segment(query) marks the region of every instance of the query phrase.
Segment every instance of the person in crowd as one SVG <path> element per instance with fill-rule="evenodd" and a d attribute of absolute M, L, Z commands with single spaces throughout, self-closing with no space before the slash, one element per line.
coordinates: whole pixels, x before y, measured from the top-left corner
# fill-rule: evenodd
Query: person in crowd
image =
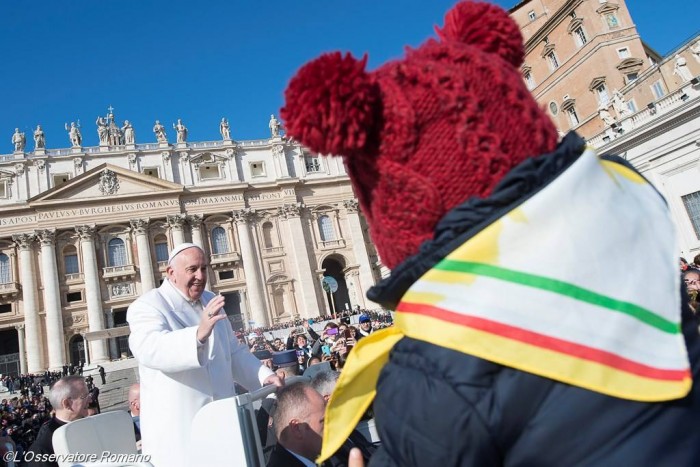
<path fill-rule="evenodd" d="M 132 418 L 134 426 L 134 431 L 136 442 L 140 444 L 141 437 L 140 426 L 140 383 L 134 383 L 129 387 L 128 396 L 129 412 Z"/>
<path fill-rule="evenodd" d="M 101 413 L 101 410 L 99 401 L 100 389 L 95 385 L 94 385 L 89 389 L 90 397 L 90 402 L 97 411 L 97 413 Z"/>
<path fill-rule="evenodd" d="M 392 273 L 368 292 L 368 299 L 396 312 L 397 325 L 362 338 L 350 354 L 327 408 L 321 462 L 331 456 L 344 442 L 361 415 L 372 403 L 382 444 L 371 463 L 382 466 L 623 465 L 697 465 L 700 458 L 700 340 L 696 320 L 681 297 L 675 233 L 668 205 L 656 189 L 622 158 L 598 155 L 573 131 L 560 140 L 554 122 L 528 90 L 521 76 L 525 50 L 519 25 L 501 8 L 489 2 L 460 1 L 451 8 L 436 36 L 373 71 L 366 70 L 367 58 L 356 60 L 351 54 L 327 53 L 303 66 L 288 85 L 281 114 L 287 134 L 316 153 L 342 156 L 379 257 Z M 585 245 L 585 259 L 577 247 Z"/>
<path fill-rule="evenodd" d="M 284 379 L 293 376 L 299 375 L 301 366 L 298 359 L 297 350 L 286 350 L 281 352 L 276 352 L 272 354 L 272 364 L 280 378 Z"/>
<path fill-rule="evenodd" d="M 307 467 L 315 465 L 315 461 L 321 450 L 324 422 L 325 400 L 308 382 L 301 382 L 286 386 L 277 392 L 277 407 L 273 415 L 273 424 L 277 440 L 277 444 L 271 454 L 267 467 Z"/>
<path fill-rule="evenodd" d="M 680 258 L 680 269 L 681 273 L 686 271 L 686 270 L 690 268 L 690 266 L 685 258 L 681 257 Z"/>
<path fill-rule="evenodd" d="M 331 465 L 335 467 L 345 466 L 351 449 L 355 447 L 360 448 L 365 462 L 369 461 L 377 447 L 355 428 L 350 435 L 347 440 L 343 445 L 329 460 Z M 324 399 L 327 403 L 333 391 L 340 376 L 339 372 L 328 369 L 317 373 L 312 376 L 311 385 Z"/>
<path fill-rule="evenodd" d="M 47 422 L 42 425 L 35 440 L 28 449 L 34 454 L 34 459 L 41 455 L 49 455 L 54 454 L 52 439 L 53 434 L 56 429 L 72 421 L 88 416 L 87 410 L 90 396 L 83 377 L 76 375 L 70 375 L 61 378 L 51 386 L 49 393 L 49 400 L 56 414 Z M 28 467 L 58 467 L 58 462 L 40 462 L 33 460 L 23 464 Z"/>
<path fill-rule="evenodd" d="M 106 383 L 106 373 L 104 367 L 103 367 L 100 365 L 97 366 L 97 367 L 101 380 L 102 385 L 105 385 Z"/>
<path fill-rule="evenodd" d="M 700 270 L 689 268 L 683 273 L 683 279 L 689 299 L 689 305 L 692 311 L 697 314 L 700 290 Z"/>
<path fill-rule="evenodd" d="M 359 319 L 359 332 L 356 337 L 358 340 L 369 335 L 374 331 L 372 328 L 372 321 L 369 316 L 362 314 Z"/>
<path fill-rule="evenodd" d="M 141 412 L 140 418 L 143 453 L 150 455 L 153 465 L 174 467 L 187 465 L 190 424 L 197 411 L 210 401 L 235 396 L 235 381 L 251 391 L 265 384 L 283 385 L 283 381 L 251 354 L 246 345 L 241 345 L 235 336 L 224 311 L 224 297 L 205 290 L 208 263 L 203 250 L 194 243 L 182 243 L 169 254 L 166 270 L 167 277 L 160 286 L 137 299 L 128 309 L 127 320 L 131 329 L 129 340 L 130 349 L 139 363 Z"/>

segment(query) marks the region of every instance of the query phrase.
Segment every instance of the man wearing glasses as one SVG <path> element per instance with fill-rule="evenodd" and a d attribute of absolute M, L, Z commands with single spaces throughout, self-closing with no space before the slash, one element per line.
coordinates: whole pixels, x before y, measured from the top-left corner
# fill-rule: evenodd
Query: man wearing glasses
<path fill-rule="evenodd" d="M 33 459 L 45 459 L 54 452 L 52 441 L 53 434 L 56 429 L 70 422 L 87 416 L 87 408 L 90 400 L 88 388 L 83 377 L 76 375 L 62 377 L 52 385 L 48 398 L 56 414 L 47 422 L 43 424 L 34 442 L 23 457 L 28 460 L 24 465 L 28 467 L 35 466 L 58 466 L 58 462 L 39 462 Z"/>

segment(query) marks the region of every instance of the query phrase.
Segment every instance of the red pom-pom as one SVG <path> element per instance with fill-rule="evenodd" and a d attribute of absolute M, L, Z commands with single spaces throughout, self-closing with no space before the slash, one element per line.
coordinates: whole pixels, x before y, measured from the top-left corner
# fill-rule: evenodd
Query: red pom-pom
<path fill-rule="evenodd" d="M 379 87 L 373 82 L 365 71 L 367 56 L 358 61 L 348 53 L 344 58 L 340 52 L 323 55 L 302 67 L 290 82 L 285 92 L 286 105 L 279 113 L 286 123 L 285 127 L 287 134 L 295 138 L 315 152 L 322 154 L 349 155 L 357 153 L 368 153 L 376 151 L 378 134 L 376 127 L 381 115 Z"/>
<path fill-rule="evenodd" d="M 462 1 L 446 14 L 444 29 L 436 28 L 436 32 L 443 41 L 455 41 L 476 46 L 488 53 L 497 54 L 510 63 L 515 67 L 519 67 L 523 62 L 524 56 L 523 38 L 517 25 L 508 15 L 506 11 L 497 6 L 486 3 L 477 3 L 469 1 Z"/>

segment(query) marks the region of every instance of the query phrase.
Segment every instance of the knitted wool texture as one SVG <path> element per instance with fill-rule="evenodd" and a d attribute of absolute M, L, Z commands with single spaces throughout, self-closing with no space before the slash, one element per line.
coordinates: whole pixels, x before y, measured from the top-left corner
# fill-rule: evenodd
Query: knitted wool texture
<path fill-rule="evenodd" d="M 373 72 L 365 71 L 366 57 L 360 60 L 337 52 L 324 55 L 302 67 L 291 81 L 285 93 L 286 103 L 280 114 L 286 123 L 287 133 L 317 153 L 342 155 L 362 209 L 370 227 L 370 233 L 384 264 L 391 268 L 417 252 L 421 243 L 430 238 L 439 219 L 448 211 L 473 196 L 486 197 L 510 169 L 528 157 L 552 151 L 556 146 L 558 131 L 525 87 L 519 68 L 524 56 L 522 37 L 517 26 L 505 11 L 491 4 L 465 2 L 458 3 L 446 16 L 444 28 L 436 30 L 440 39 L 430 39 L 415 50 L 407 49 L 405 59 L 390 62 Z"/>

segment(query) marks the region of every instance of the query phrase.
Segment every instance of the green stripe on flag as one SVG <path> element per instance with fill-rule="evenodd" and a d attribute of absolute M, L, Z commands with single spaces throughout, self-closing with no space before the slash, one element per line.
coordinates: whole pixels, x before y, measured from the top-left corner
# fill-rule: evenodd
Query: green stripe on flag
<path fill-rule="evenodd" d="M 544 290 L 566 296 L 581 301 L 626 314 L 666 333 L 675 334 L 680 332 L 680 323 L 674 323 L 640 306 L 612 298 L 563 281 L 527 273 L 511 270 L 488 264 L 445 259 L 436 265 L 435 269 L 446 271 L 465 273 L 494 278 L 505 281 Z"/>

